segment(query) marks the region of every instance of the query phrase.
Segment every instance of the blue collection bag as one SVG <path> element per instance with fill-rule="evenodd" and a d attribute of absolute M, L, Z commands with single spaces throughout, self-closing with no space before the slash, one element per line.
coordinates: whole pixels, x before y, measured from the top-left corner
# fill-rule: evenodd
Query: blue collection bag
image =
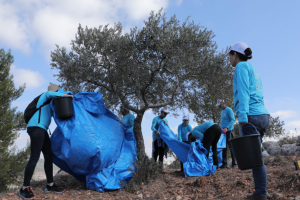
<path fill-rule="evenodd" d="M 57 126 L 51 137 L 51 145 L 53 153 L 53 162 L 59 167 L 72 175 L 79 181 L 86 181 L 86 185 L 88 189 L 93 189 L 101 192 L 118 189 L 123 187 L 122 182 L 126 183 L 129 182 L 134 173 L 131 169 L 135 170 L 133 162 L 137 161 L 136 150 L 136 141 L 132 131 L 127 131 L 126 125 L 121 122 L 118 117 L 105 107 L 100 93 L 92 93 L 82 92 L 74 95 L 73 104 L 73 111 L 74 115 L 70 118 L 66 119 L 59 119 L 55 112 L 55 106 L 52 100 L 50 105 L 53 112 L 53 116 Z M 66 92 L 61 89 L 57 92 L 72 94 L 71 92 Z"/>
<path fill-rule="evenodd" d="M 209 156 L 209 159 L 206 158 L 207 150 L 203 146 L 203 145 L 198 139 L 196 142 L 192 142 L 191 145 L 185 143 L 178 140 L 177 136 L 173 133 L 169 126 L 166 125 L 162 122 L 160 122 L 158 132 L 160 132 L 160 136 L 169 147 L 183 163 L 185 177 L 194 176 L 206 176 L 216 172 L 216 167 L 212 163 L 212 155 Z M 217 145 L 218 149 L 219 162 L 222 163 L 222 151 L 224 147 L 224 134 L 222 134 L 219 140 Z M 226 146 L 226 135 L 225 137 L 225 148 Z"/>

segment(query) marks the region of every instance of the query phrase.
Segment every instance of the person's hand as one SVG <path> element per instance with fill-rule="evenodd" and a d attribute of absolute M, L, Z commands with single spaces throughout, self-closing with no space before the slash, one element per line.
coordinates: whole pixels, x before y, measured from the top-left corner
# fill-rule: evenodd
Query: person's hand
<path fill-rule="evenodd" d="M 225 134 L 226 134 L 226 133 L 225 129 L 222 129 L 222 133 Z"/>
<path fill-rule="evenodd" d="M 72 97 L 72 100 L 74 98 L 73 95 L 65 94 L 63 95 L 67 97 L 69 97 L 67 96 Z"/>
<path fill-rule="evenodd" d="M 249 123 L 238 123 L 242 126 L 247 124 Z"/>
<path fill-rule="evenodd" d="M 226 128 L 223 129 L 227 132 L 229 130 Z"/>
<path fill-rule="evenodd" d="M 156 131 L 154 132 L 158 135 L 160 135 L 160 132 Z"/>
<path fill-rule="evenodd" d="M 163 120 L 166 125 L 168 126 L 167 122 Z"/>

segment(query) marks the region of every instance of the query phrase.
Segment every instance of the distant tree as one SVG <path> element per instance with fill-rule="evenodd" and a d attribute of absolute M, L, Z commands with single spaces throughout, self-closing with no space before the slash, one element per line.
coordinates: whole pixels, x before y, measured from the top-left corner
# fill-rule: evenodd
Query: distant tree
<path fill-rule="evenodd" d="M 285 123 L 283 122 L 285 121 L 281 121 L 279 117 L 275 117 L 275 118 L 270 115 L 270 119 L 268 128 L 266 132 L 265 133 L 265 137 L 278 138 L 285 135 L 286 134 L 286 130 L 283 127 Z M 235 136 L 239 136 L 239 125 L 237 122 L 234 126 L 235 134 Z"/>
<path fill-rule="evenodd" d="M 113 28 L 109 28 L 108 25 L 97 28 L 83 28 L 79 25 L 75 40 L 71 41 L 72 50 L 68 52 L 65 47 L 61 48 L 57 45 L 57 49 L 51 53 L 52 64 L 52 69 L 58 69 L 57 80 L 61 82 L 63 88 L 74 92 L 85 91 L 92 92 L 99 91 L 102 95 L 106 106 L 114 111 L 121 105 L 137 114 L 134 126 L 134 132 L 137 143 L 138 159 L 141 160 L 146 156 L 143 137 L 141 129 L 141 124 L 143 116 L 146 110 L 152 109 L 157 111 L 160 107 L 167 106 L 172 111 L 183 108 L 185 105 L 184 101 L 189 97 L 189 92 L 195 87 L 202 86 L 199 84 L 194 84 L 196 79 L 211 81 L 209 77 L 203 76 L 204 72 L 209 70 L 209 64 L 215 53 L 216 49 L 216 44 L 211 40 L 214 36 L 212 32 L 188 19 L 180 25 L 175 15 L 168 20 L 161 10 L 157 13 L 151 12 L 150 17 L 144 23 L 144 27 L 140 29 L 136 27 L 132 28 L 129 33 L 123 34 L 122 24 L 115 24 Z"/>
<path fill-rule="evenodd" d="M 285 133 L 285 129 L 283 127 L 285 123 L 283 122 L 285 121 L 281 121 L 279 117 L 275 117 L 275 118 L 271 116 L 270 117 L 270 121 L 269 126 L 265 134 L 266 137 L 270 137 L 277 138 L 284 135 Z"/>
<path fill-rule="evenodd" d="M 17 111 L 16 107 L 12 108 L 11 105 L 12 101 L 13 101 L 20 97 L 24 90 L 25 85 L 17 89 L 15 88 L 12 75 L 10 75 L 10 68 L 13 61 L 13 57 L 10 52 L 6 53 L 3 49 L 0 49 L 0 83 L 1 81 L 0 90 L 0 181 L 0 191 L 5 191 L 9 185 L 15 184 L 19 184 L 22 179 L 23 172 L 29 157 L 30 152 L 28 147 L 21 150 L 17 150 L 17 148 L 14 144 L 15 140 L 18 138 L 20 130 L 26 128 L 22 112 Z"/>
<path fill-rule="evenodd" d="M 216 123 L 220 123 L 220 117 L 221 109 L 215 106 L 217 102 L 217 99 L 223 99 L 227 105 L 233 109 L 233 79 L 234 69 L 229 62 L 228 57 L 224 52 L 215 55 L 209 64 L 208 71 L 204 72 L 203 76 L 199 77 L 196 83 L 200 85 L 196 87 L 190 92 L 190 97 L 188 100 L 188 106 L 189 110 L 195 114 L 195 119 L 198 123 L 202 123 L 205 121 L 212 121 Z M 207 77 L 203 83 L 202 77 L 205 76 Z"/>

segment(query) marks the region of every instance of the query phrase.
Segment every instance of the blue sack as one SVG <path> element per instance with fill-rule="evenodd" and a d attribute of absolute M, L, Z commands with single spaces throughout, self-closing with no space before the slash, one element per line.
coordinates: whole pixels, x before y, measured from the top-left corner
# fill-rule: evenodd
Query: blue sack
<path fill-rule="evenodd" d="M 178 140 L 177 136 L 175 135 L 169 127 L 162 122 L 160 122 L 158 132 L 160 132 L 160 136 L 169 147 L 183 163 L 184 169 L 185 177 L 194 176 L 206 176 L 216 172 L 216 166 L 209 162 L 212 161 L 211 155 L 208 160 L 206 156 L 207 152 L 203 145 L 198 139 L 196 142 L 192 142 L 191 145 L 185 143 Z M 218 149 L 219 162 L 223 163 L 222 162 L 222 153 L 220 153 L 223 148 L 224 144 L 224 135 L 222 138 L 222 134 L 219 141 L 217 145 Z M 225 145 L 226 143 L 226 135 L 225 137 Z"/>
<path fill-rule="evenodd" d="M 88 189 L 93 189 L 101 192 L 118 189 L 123 187 L 122 182 L 126 183 L 129 182 L 134 173 L 131 169 L 135 170 L 133 162 L 137 161 L 136 150 L 136 141 L 132 131 L 125 132 L 127 128 L 119 119 L 119 118 L 108 109 L 104 105 L 102 97 L 99 93 L 92 93 L 82 92 L 74 95 L 73 104 L 74 114 L 71 118 L 65 119 L 59 119 L 55 112 L 55 106 L 52 100 L 51 105 L 53 116 L 57 126 L 51 137 L 51 145 L 53 153 L 53 161 L 58 167 L 74 176 L 78 181 L 86 181 L 86 185 Z M 71 94 L 73 93 L 60 90 L 58 92 Z"/>

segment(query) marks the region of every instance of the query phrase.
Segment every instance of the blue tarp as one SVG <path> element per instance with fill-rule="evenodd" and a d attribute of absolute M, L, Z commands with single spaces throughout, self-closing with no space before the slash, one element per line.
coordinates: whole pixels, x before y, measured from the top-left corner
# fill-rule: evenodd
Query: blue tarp
<path fill-rule="evenodd" d="M 133 171 L 128 169 L 136 170 L 133 161 L 137 161 L 136 152 L 136 141 L 132 131 L 127 131 L 126 125 L 122 124 L 117 116 L 104 106 L 102 96 L 98 93 L 92 93 L 82 92 L 75 95 L 73 100 L 74 114 L 72 118 L 64 119 L 59 119 L 55 112 L 55 106 L 52 100 L 51 105 L 53 112 L 53 116 L 57 126 L 51 137 L 51 145 L 53 153 L 53 162 L 63 170 L 71 174 L 79 181 L 86 181 L 86 185 L 88 189 L 94 189 L 100 192 L 122 188 L 121 182 L 129 182 L 133 175 Z M 61 89 L 59 92 L 71 94 L 71 92 L 65 92 Z"/>
<path fill-rule="evenodd" d="M 212 151 L 210 154 L 209 159 L 206 158 L 207 150 L 203 146 L 201 142 L 197 140 L 190 145 L 183 142 L 179 141 L 177 137 L 168 126 L 161 122 L 158 131 L 160 132 L 161 136 L 165 143 L 169 146 L 179 159 L 183 162 L 185 177 L 194 176 L 204 176 L 209 175 L 216 172 L 216 167 L 212 163 Z M 222 162 L 222 149 L 226 147 L 226 136 L 222 133 L 217 145 L 219 161 L 220 166 Z"/>

